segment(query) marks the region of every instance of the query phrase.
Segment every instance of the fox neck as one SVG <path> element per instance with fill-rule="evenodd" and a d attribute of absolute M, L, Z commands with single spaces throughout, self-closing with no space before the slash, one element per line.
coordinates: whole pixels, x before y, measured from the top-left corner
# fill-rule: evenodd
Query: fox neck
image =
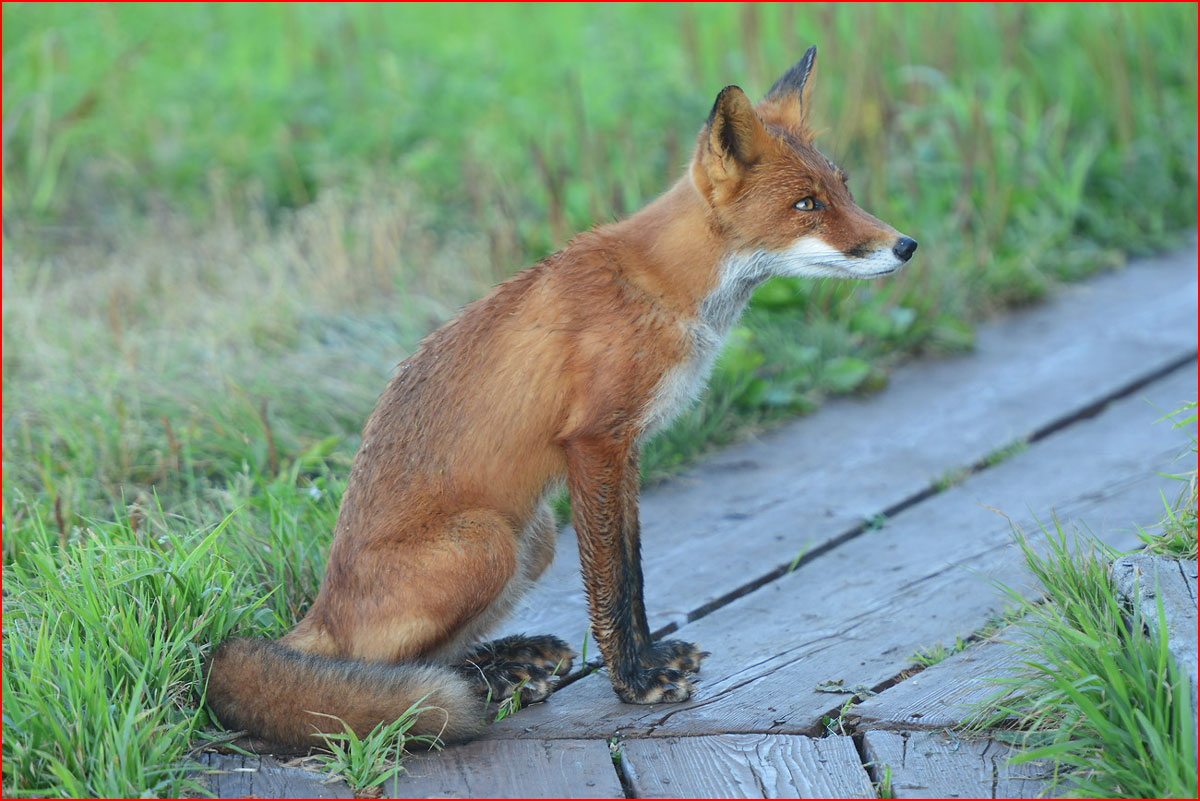
<path fill-rule="evenodd" d="M 638 266 L 627 276 L 683 320 L 694 320 L 708 326 L 722 339 L 743 311 L 755 287 L 771 275 L 765 254 L 745 249 L 723 232 L 689 176 L 685 176 L 668 191 L 631 217 L 610 227 L 613 233 L 632 253 L 627 263 Z"/>
<path fill-rule="evenodd" d="M 624 250 L 625 278 L 638 284 L 663 309 L 669 312 L 681 329 L 689 345 L 681 360 L 665 370 L 642 413 L 642 437 L 662 428 L 700 395 L 726 336 L 745 307 L 754 288 L 769 276 L 763 254 L 738 247 L 720 230 L 707 205 L 687 177 L 640 212 L 610 229 Z"/>

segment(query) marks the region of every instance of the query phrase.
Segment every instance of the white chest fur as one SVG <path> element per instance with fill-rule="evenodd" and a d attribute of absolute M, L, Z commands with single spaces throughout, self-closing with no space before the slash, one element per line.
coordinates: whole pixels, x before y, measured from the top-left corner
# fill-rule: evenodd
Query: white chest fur
<path fill-rule="evenodd" d="M 648 435 L 668 424 L 699 397 L 707 382 L 715 360 L 728 333 L 744 309 L 755 287 L 770 276 L 768 255 L 761 251 L 731 254 L 719 264 L 720 278 L 715 288 L 702 301 L 697 318 L 683 325 L 690 345 L 688 353 L 684 360 L 669 369 L 660 381 L 645 410 L 643 432 Z"/>

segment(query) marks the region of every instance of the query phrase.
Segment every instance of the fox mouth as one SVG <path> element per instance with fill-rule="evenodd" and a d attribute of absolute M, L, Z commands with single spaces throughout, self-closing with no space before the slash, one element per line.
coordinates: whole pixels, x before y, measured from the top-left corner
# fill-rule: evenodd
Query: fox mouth
<path fill-rule="evenodd" d="M 883 277 L 897 272 L 903 266 L 904 262 L 893 265 L 877 266 L 872 265 L 869 269 L 860 268 L 853 264 L 853 260 L 848 259 L 837 263 L 828 262 L 813 266 L 818 268 L 823 267 L 829 270 L 829 277 L 838 277 L 860 279 L 871 279 Z"/>
<path fill-rule="evenodd" d="M 860 277 L 866 277 L 871 278 L 876 277 L 880 277 L 897 272 L 903 264 L 882 268 L 869 272 L 857 274 Z"/>

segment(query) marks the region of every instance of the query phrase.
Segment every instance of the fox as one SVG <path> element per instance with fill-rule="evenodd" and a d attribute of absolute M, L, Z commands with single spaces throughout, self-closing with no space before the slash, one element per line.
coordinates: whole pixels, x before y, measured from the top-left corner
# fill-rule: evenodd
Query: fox
<path fill-rule="evenodd" d="M 207 665 L 206 702 L 220 724 L 275 747 L 302 750 L 322 746 L 322 735 L 352 729 L 359 737 L 406 714 L 416 716 L 409 733 L 459 743 L 481 734 L 488 700 L 543 701 L 570 670 L 575 653 L 557 637 L 516 635 L 486 642 L 486 632 L 509 614 L 554 558 L 557 530 L 549 502 L 566 480 L 592 630 L 617 698 L 632 705 L 686 701 L 706 653 L 689 641 L 652 639 L 644 607 L 638 510 L 640 444 L 700 396 L 724 340 L 758 285 L 773 276 L 873 279 L 893 274 L 910 260 L 918 243 L 857 206 L 842 170 L 817 150 L 808 120 L 816 59 L 814 45 L 755 103 L 735 84 L 719 91 L 684 172 L 670 188 L 633 215 L 577 235 L 566 247 L 499 284 L 425 339 L 396 369 L 365 424 L 339 510 L 320 588 L 305 616 L 279 641 L 233 637 L 216 646 Z"/>

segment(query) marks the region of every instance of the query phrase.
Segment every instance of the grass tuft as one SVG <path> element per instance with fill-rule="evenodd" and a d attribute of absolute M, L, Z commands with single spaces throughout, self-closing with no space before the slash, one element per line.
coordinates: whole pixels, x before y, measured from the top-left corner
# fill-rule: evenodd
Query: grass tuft
<path fill-rule="evenodd" d="M 1014 535 L 1029 569 L 1047 591 L 1049 603 L 1022 602 L 1019 592 L 1009 590 L 1014 600 L 1024 604 L 1025 617 L 1018 623 L 1032 635 L 1024 661 L 1025 675 L 1000 680 L 1004 688 L 990 700 L 976 722 L 981 727 L 1015 717 L 1024 733 L 1020 740 L 1030 747 L 1014 759 L 1017 763 L 1048 758 L 1056 764 L 1055 783 L 1082 797 L 1195 797 L 1197 793 L 1196 734 L 1187 681 L 1169 654 L 1160 604 L 1157 633 L 1150 633 L 1139 613 L 1121 600 L 1108 571 L 1113 552 L 1090 537 L 1068 536 L 1057 523 L 1034 543 L 1018 531 Z"/>
<path fill-rule="evenodd" d="M 422 699 L 415 703 L 395 721 L 378 725 L 362 739 L 342 721 L 345 732 L 322 734 L 328 752 L 310 757 L 334 778 L 343 779 L 359 797 L 379 797 L 386 782 L 395 778 L 404 770 L 401 761 L 410 743 L 420 743 L 428 749 L 440 748 L 442 743 L 435 737 L 424 735 L 408 735 L 409 731 L 425 708 L 421 707 Z"/>

